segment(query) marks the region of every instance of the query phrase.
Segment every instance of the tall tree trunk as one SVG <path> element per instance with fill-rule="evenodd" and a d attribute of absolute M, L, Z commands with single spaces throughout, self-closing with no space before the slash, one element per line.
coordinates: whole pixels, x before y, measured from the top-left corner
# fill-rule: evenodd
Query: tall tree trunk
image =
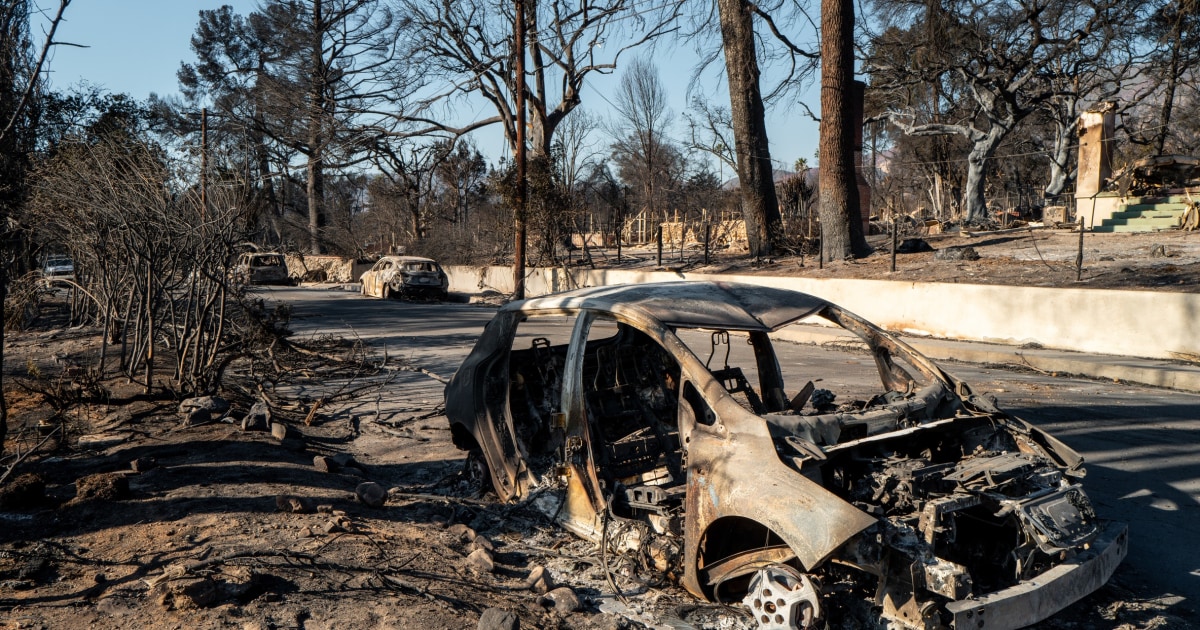
<path fill-rule="evenodd" d="M 764 107 L 759 84 L 760 73 L 756 56 L 753 25 L 753 14 L 748 0 L 719 0 L 718 4 L 730 95 L 732 122 L 743 212 L 751 256 L 769 256 L 782 239 L 782 224 L 774 181 L 766 128 Z"/>
<path fill-rule="evenodd" d="M 1063 105 L 1069 113 L 1056 122 L 1056 132 L 1053 146 L 1050 157 L 1050 172 L 1049 181 L 1044 190 L 1045 197 L 1053 197 L 1061 194 L 1071 176 L 1069 168 L 1072 148 L 1077 140 L 1075 124 L 1068 124 L 1063 121 L 1075 118 L 1075 103 Z"/>
<path fill-rule="evenodd" d="M 324 207 L 323 159 L 325 137 L 322 129 L 325 112 L 326 76 L 324 69 L 323 44 L 323 27 L 322 0 L 312 0 L 312 25 L 310 58 L 311 72 L 309 102 L 307 181 L 306 189 L 308 212 L 309 249 L 311 254 L 321 254 L 320 229 L 323 221 Z"/>
<path fill-rule="evenodd" d="M 1007 129 L 1001 125 L 993 123 L 988 132 L 975 138 L 968 159 L 967 179 L 964 194 L 965 207 L 963 220 L 968 223 L 981 223 L 989 220 L 985 197 L 986 169 L 987 163 L 993 156 L 995 151 L 1007 133 Z"/>
<path fill-rule="evenodd" d="M 323 220 L 324 202 L 323 168 L 319 156 L 310 156 L 307 167 L 307 182 L 306 191 L 308 208 L 309 253 L 315 255 L 321 254 L 322 250 L 320 237 Z"/>
<path fill-rule="evenodd" d="M 1181 32 L 1177 24 L 1173 34 L 1174 38 L 1171 60 L 1168 70 L 1167 85 L 1164 91 L 1163 101 L 1160 113 L 1159 128 L 1155 138 L 1155 154 L 1160 156 L 1164 153 L 1166 142 L 1170 132 L 1171 120 L 1173 112 L 1173 106 L 1180 71 L 1179 67 L 1181 38 Z"/>
<path fill-rule="evenodd" d="M 516 144 L 514 153 L 515 165 L 516 189 L 514 215 L 514 288 L 513 299 L 520 300 L 525 298 L 525 285 L 527 236 L 527 191 L 526 102 L 525 98 L 526 84 L 525 70 L 526 0 L 515 0 L 514 23 L 515 93 L 516 121 L 515 138 Z"/>
<path fill-rule="evenodd" d="M 854 256 L 850 219 L 857 215 L 859 197 L 852 153 L 854 136 L 852 108 L 853 88 L 853 0 L 821 0 L 822 49 L 821 54 L 821 109 L 819 163 L 819 178 L 820 188 L 819 213 L 822 229 L 822 251 L 826 261 L 842 260 Z"/>

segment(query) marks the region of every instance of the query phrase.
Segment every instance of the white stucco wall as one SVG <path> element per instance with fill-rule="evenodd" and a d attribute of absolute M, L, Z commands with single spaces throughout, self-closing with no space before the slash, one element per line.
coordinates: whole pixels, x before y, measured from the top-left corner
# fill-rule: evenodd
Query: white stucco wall
<path fill-rule="evenodd" d="M 892 331 L 948 339 L 980 341 L 1018 345 L 1036 343 L 1044 347 L 1082 352 L 1164 359 L 1176 358 L 1179 354 L 1200 355 L 1200 294 L 1164 292 L 1075 289 L 864 280 L 697 274 L 630 270 L 584 270 L 530 269 L 526 283 L 527 296 L 535 296 L 587 286 L 685 280 L 720 280 L 762 285 L 805 292 L 827 299 Z M 507 267 L 475 268 L 448 266 L 452 291 L 472 294 L 489 288 L 506 294 L 512 291 L 512 269 Z"/>

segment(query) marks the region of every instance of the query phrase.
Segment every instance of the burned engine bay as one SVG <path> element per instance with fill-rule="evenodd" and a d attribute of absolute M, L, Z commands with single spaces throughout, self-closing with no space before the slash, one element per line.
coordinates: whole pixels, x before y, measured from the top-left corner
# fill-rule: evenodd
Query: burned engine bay
<path fill-rule="evenodd" d="M 825 448 L 826 460 L 797 462 L 798 471 L 815 476 L 827 488 L 861 510 L 880 520 L 834 557 L 827 583 L 839 580 L 861 583 L 854 570 L 880 578 L 873 597 L 883 617 L 917 628 L 952 627 L 953 617 L 937 604 L 1007 589 L 1033 578 L 1066 559 L 1099 535 L 1100 523 L 1077 481 L 1084 473 L 1056 459 L 1017 422 L 992 414 L 938 420 L 879 439 L 861 438 Z M 786 459 L 792 446 L 781 447 Z"/>
<path fill-rule="evenodd" d="M 1060 441 L 1004 412 L 886 333 L 828 303 L 812 313 L 859 335 L 864 344 L 852 351 L 875 371 L 873 392 L 834 393 L 810 372 L 793 379 L 780 368 L 772 330 L 729 330 L 675 325 L 652 331 L 617 319 L 599 335 L 580 325 L 568 345 L 538 337 L 481 367 L 488 414 L 511 426 L 512 442 L 498 447 L 521 462 L 513 478 L 526 478 L 507 498 L 534 497 L 539 508 L 569 531 L 600 544 L 608 572 L 642 584 L 673 582 L 710 601 L 745 604 L 760 628 L 1018 628 L 1043 619 L 1101 586 L 1127 552 L 1125 526 L 1099 520 L 1081 486 L 1083 460 Z M 459 432 L 455 443 L 471 449 L 471 439 Z"/>

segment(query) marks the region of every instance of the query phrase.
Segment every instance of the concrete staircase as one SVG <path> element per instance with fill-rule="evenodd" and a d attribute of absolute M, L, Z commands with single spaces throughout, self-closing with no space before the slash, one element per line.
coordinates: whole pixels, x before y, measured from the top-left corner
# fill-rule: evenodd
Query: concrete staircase
<path fill-rule="evenodd" d="M 1120 206 L 1118 211 L 1109 218 L 1103 220 L 1101 224 L 1093 227 L 1093 232 L 1150 232 L 1179 229 L 1181 220 L 1188 207 L 1188 198 L 1180 196 L 1163 198 L 1135 198 Z"/>

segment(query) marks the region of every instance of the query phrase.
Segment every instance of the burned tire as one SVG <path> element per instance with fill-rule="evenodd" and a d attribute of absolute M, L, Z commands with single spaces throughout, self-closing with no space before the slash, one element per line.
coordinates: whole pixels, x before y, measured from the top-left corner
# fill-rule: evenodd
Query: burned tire
<path fill-rule="evenodd" d="M 492 481 L 488 464 L 481 449 L 473 448 L 467 452 L 462 475 L 470 495 L 474 497 L 482 497 L 493 491 Z"/>

